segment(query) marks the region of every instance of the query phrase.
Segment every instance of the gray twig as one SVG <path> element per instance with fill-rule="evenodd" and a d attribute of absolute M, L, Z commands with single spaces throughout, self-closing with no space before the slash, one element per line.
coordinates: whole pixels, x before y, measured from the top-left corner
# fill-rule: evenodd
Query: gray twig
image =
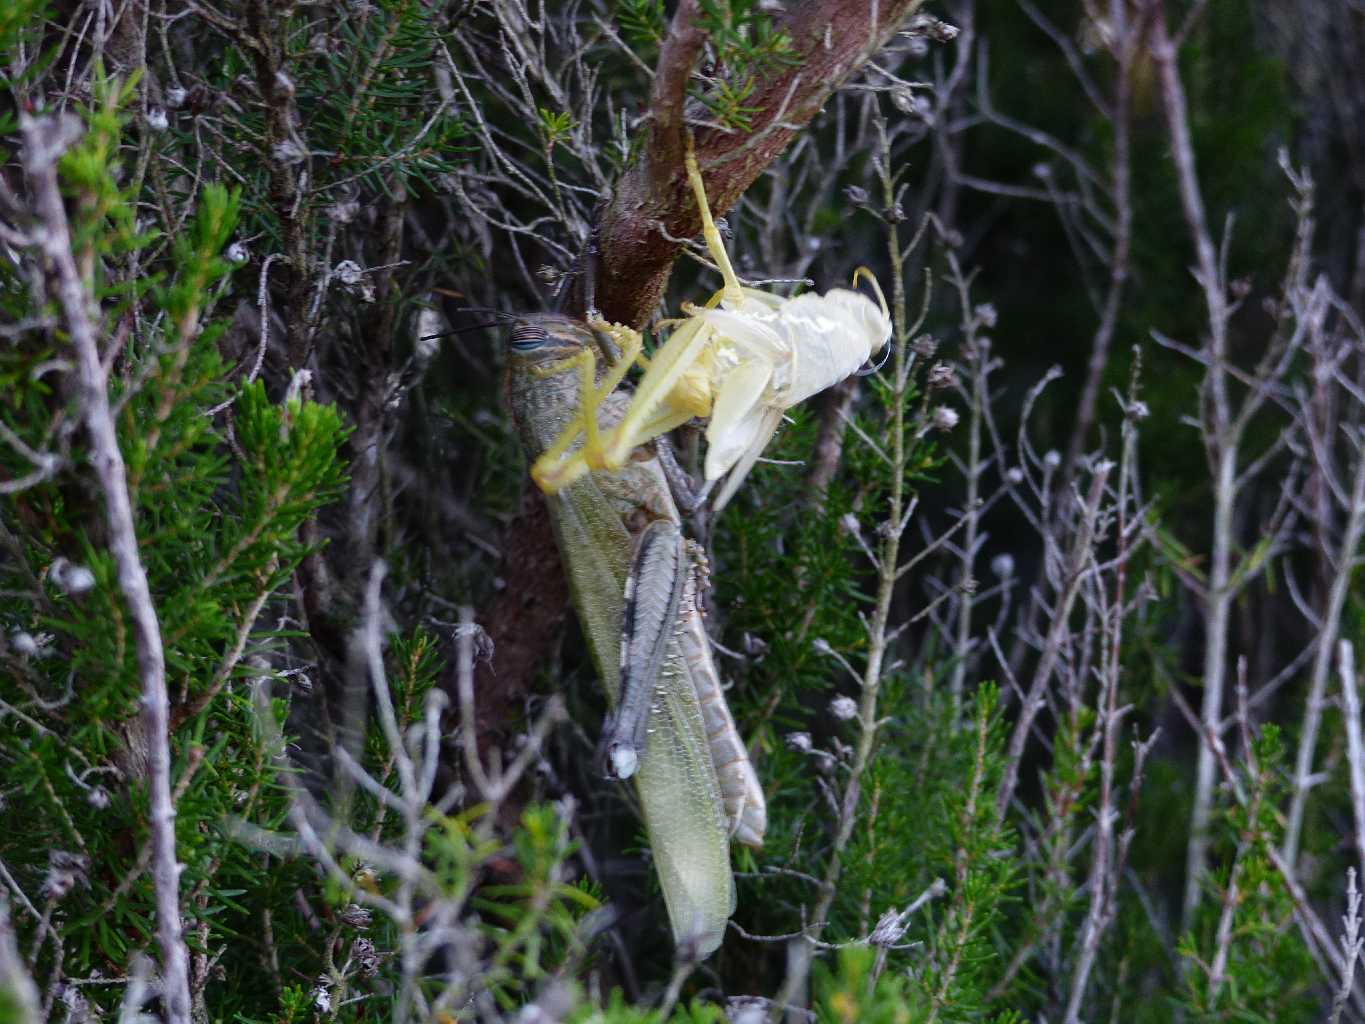
<path fill-rule="evenodd" d="M 88 292 L 76 264 L 70 231 L 56 175 L 56 161 L 74 137 L 63 119 L 22 117 L 21 126 L 25 142 L 24 166 L 32 184 L 35 206 L 41 225 L 36 238 L 55 278 L 57 295 L 75 351 L 83 417 L 90 440 L 91 462 L 104 497 L 109 544 L 117 568 L 119 585 L 132 617 L 142 691 L 142 715 L 146 746 L 157 932 L 162 959 L 165 1018 L 169 1024 L 189 1024 L 190 1006 L 187 953 L 182 934 L 174 810 L 170 779 L 169 705 L 160 625 L 140 556 L 125 467 L 110 407 Z"/>

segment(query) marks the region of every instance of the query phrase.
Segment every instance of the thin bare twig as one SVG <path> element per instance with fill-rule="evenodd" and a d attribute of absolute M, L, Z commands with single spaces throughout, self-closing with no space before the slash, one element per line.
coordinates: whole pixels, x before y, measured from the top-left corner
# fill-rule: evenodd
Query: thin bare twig
<path fill-rule="evenodd" d="M 142 705 L 153 852 L 152 863 L 158 941 L 162 956 L 164 1013 L 169 1024 L 188 1024 L 190 1012 L 188 957 L 182 934 L 174 808 L 170 778 L 169 706 L 160 626 L 140 556 L 125 467 L 110 406 L 94 323 L 90 312 L 92 300 L 78 269 L 66 214 L 56 175 L 56 160 L 74 137 L 61 120 L 24 117 L 20 120 L 25 142 L 24 165 L 33 187 L 35 207 L 42 224 L 37 241 L 55 276 L 57 294 L 75 351 L 84 422 L 90 438 L 91 462 L 104 497 L 109 544 L 118 572 L 118 582 L 132 618 L 142 690 Z"/>

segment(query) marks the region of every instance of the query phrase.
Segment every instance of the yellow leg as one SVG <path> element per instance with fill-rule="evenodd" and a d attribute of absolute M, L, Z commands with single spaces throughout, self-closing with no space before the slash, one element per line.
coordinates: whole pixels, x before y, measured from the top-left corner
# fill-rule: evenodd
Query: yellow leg
<path fill-rule="evenodd" d="M 697 362 L 705 359 L 713 329 L 696 317 L 688 317 L 649 360 L 643 356 L 641 335 L 630 328 L 596 319 L 588 326 L 611 336 L 621 354 L 599 384 L 595 380 L 596 361 L 588 349 L 540 371 L 544 375 L 576 370 L 580 377 L 581 396 L 579 413 L 556 442 L 537 460 L 531 475 L 544 492 L 554 493 L 592 469 L 618 469 L 626 463 L 632 450 L 695 416 L 709 414 L 709 385 L 698 388 L 695 382 L 684 382 L 684 377 Z M 706 308 L 714 308 L 723 301 L 738 305 L 745 297 L 710 210 L 697 160 L 689 137 L 685 157 L 687 174 L 702 218 L 704 239 L 723 277 L 723 288 L 710 299 Z M 623 419 L 612 430 L 601 432 L 598 419 L 599 407 L 623 380 L 631 365 L 638 362 L 646 371 Z M 581 435 L 583 443 L 579 452 L 565 456 Z"/>
<path fill-rule="evenodd" d="M 606 458 L 608 465 L 621 466 L 628 459 L 631 450 L 664 432 L 656 425 L 661 421 L 681 415 L 680 423 L 697 414 L 696 410 L 681 410 L 672 393 L 685 373 L 701 358 L 712 334 L 712 328 L 701 319 L 692 318 L 672 334 L 667 343 L 654 353 L 647 371 L 637 387 L 634 399 L 622 420 L 606 437 Z"/>
<path fill-rule="evenodd" d="M 607 460 L 607 452 L 602 442 L 598 419 L 598 411 L 601 405 L 623 380 L 630 367 L 642 353 L 642 339 L 639 333 L 629 327 L 599 320 L 588 323 L 590 327 L 609 334 L 619 351 L 619 358 L 604 377 L 600 385 L 595 384 L 594 378 L 590 376 L 584 381 L 581 408 L 585 437 L 583 453 L 588 465 L 591 469 L 618 468 L 625 463 L 623 459 L 611 465 Z"/>
<path fill-rule="evenodd" d="M 852 278 L 853 287 L 857 287 L 860 279 L 865 278 L 870 281 L 879 301 L 881 310 L 889 319 L 891 315 L 886 299 L 878 281 L 870 269 L 864 265 L 856 268 Z"/>
<path fill-rule="evenodd" d="M 620 352 L 620 357 L 605 374 L 600 384 L 596 380 L 597 360 L 590 349 L 584 349 L 564 360 L 532 370 L 536 376 L 545 377 L 571 372 L 578 373 L 580 396 L 578 414 L 567 424 L 563 433 L 536 461 L 531 471 L 534 480 L 545 493 L 554 494 L 590 470 L 620 467 L 625 459 L 610 463 L 599 425 L 599 411 L 602 404 L 621 382 L 632 364 L 640 355 L 642 343 L 639 333 L 627 327 L 596 321 L 589 325 L 610 335 Z M 566 453 L 582 437 L 582 448 L 566 458 Z"/>
<path fill-rule="evenodd" d="M 722 275 L 724 283 L 723 293 L 725 301 L 737 303 L 743 299 L 742 286 L 732 266 L 721 237 L 713 219 L 705 193 L 704 185 L 689 134 L 685 158 L 686 168 L 703 224 L 703 234 L 710 252 Z"/>
<path fill-rule="evenodd" d="M 591 350 L 584 349 L 567 359 L 542 367 L 534 367 L 531 372 L 539 378 L 577 371 L 580 379 L 580 396 L 579 413 L 566 426 L 559 438 L 538 457 L 531 471 L 532 477 L 544 493 L 553 494 L 586 472 L 587 466 L 581 452 L 566 460 L 563 455 L 583 435 L 585 422 L 583 411 L 593 397 L 596 361 Z"/>

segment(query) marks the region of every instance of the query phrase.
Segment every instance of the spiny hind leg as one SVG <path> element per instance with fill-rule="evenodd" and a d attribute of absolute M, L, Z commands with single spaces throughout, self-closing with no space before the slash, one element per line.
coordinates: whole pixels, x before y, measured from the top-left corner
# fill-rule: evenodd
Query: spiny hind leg
<path fill-rule="evenodd" d="M 703 234 L 710 252 L 722 275 L 724 283 L 722 294 L 725 302 L 738 304 L 743 298 L 742 286 L 733 268 L 719 231 L 712 216 L 706 196 L 703 181 L 695 154 L 692 137 L 689 132 L 685 155 L 685 166 L 703 224 Z"/>

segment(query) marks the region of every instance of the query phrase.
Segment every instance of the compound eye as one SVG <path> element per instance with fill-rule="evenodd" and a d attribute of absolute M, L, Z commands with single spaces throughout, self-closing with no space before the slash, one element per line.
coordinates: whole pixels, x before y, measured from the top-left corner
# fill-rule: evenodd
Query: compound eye
<path fill-rule="evenodd" d="M 524 352 L 533 350 L 544 344 L 548 338 L 547 332 L 543 327 L 533 324 L 524 323 L 517 326 L 513 331 L 511 337 L 511 345 L 515 350 Z"/>

